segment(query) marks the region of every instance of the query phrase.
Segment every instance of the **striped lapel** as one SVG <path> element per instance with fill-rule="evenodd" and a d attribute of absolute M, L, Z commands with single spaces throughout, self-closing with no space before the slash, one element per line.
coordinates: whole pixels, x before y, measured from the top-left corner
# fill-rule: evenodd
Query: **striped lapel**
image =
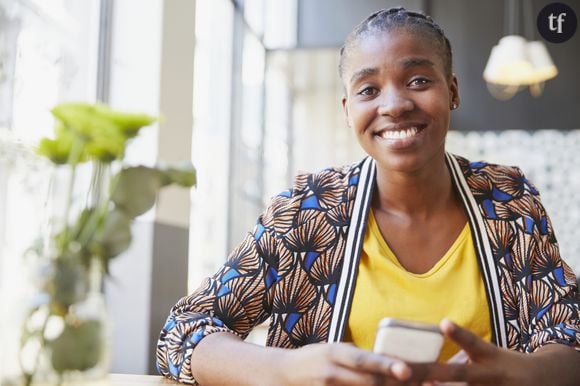
<path fill-rule="evenodd" d="M 460 165 L 455 157 L 447 152 L 446 158 L 452 177 L 454 183 L 462 199 L 471 228 L 477 255 L 479 260 L 479 264 L 487 294 L 490 311 L 492 332 L 492 339 L 498 346 L 508 348 L 508 343 L 506 330 L 502 295 L 499 283 L 499 273 L 495 264 L 484 220 Z"/>
<path fill-rule="evenodd" d="M 351 216 L 344 255 L 342 263 L 342 268 L 328 336 L 328 342 L 338 342 L 342 341 L 351 305 L 358 268 L 363 239 L 365 233 L 368 213 L 372 198 L 376 170 L 374 161 L 371 157 L 367 157 L 362 163 L 355 199 Z"/>

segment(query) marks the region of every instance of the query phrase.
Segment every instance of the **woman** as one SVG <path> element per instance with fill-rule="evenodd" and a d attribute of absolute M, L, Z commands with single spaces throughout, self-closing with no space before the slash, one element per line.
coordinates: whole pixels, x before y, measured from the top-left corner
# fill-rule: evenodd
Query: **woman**
<path fill-rule="evenodd" d="M 277 196 L 259 219 L 254 231 L 234 250 L 220 271 L 205 281 L 195 293 L 180 300 L 172 310 L 158 344 L 157 359 L 161 373 L 185 383 L 215 384 L 318 385 L 412 384 L 455 381 L 495 385 L 577 384 L 580 379 L 580 348 L 579 305 L 574 275 L 560 258 L 552 228 L 536 190 L 517 168 L 470 162 L 445 152 L 445 140 L 451 112 L 459 106 L 458 82 L 452 71 L 451 47 L 443 32 L 429 17 L 399 8 L 376 11 L 351 32 L 341 52 L 340 73 L 345 89 L 343 103 L 346 119 L 369 157 L 357 164 L 296 177 L 294 188 Z M 369 352 L 377 322 L 383 315 L 438 323 L 447 340 L 437 364 L 415 365 Z M 266 348 L 242 342 L 252 327 L 270 318 L 270 326 Z M 461 354 L 468 360 L 456 363 Z"/>

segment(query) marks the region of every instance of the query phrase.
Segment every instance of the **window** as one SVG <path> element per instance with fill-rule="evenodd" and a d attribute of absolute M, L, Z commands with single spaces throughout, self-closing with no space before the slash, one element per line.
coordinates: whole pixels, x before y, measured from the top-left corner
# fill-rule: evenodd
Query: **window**
<path fill-rule="evenodd" d="M 296 43 L 296 1 L 274 3 L 261 0 L 198 0 L 196 8 L 196 40 L 194 73 L 194 100 L 193 161 L 198 171 L 198 185 L 193 194 L 190 246 L 189 287 L 192 291 L 205 276 L 212 274 L 223 262 L 229 252 L 253 226 L 258 215 L 273 194 L 286 188 L 290 182 L 289 174 L 290 102 L 287 80 L 279 61 L 273 65 L 269 61 L 272 49 L 291 47 Z"/>
<path fill-rule="evenodd" d="M 11 348 L 18 344 L 18 334 L 14 334 L 15 328 L 4 328 L 12 323 L 18 322 L 17 317 L 22 311 L 22 305 L 14 301 L 25 289 L 22 283 L 23 268 L 22 259 L 24 252 L 38 235 L 43 219 L 39 216 L 45 210 L 48 187 L 48 166 L 33 155 L 32 146 L 39 138 L 52 132 L 53 124 L 50 108 L 58 102 L 65 100 L 94 100 L 98 27 L 98 0 L 90 0 L 79 2 L 75 0 L 30 0 L 0 1 L 0 306 L 3 311 L 0 316 L 0 332 L 3 349 L 0 354 L 0 362 L 6 367 L 6 371 L 17 369 L 17 358 L 1 356 L 15 352 Z"/>

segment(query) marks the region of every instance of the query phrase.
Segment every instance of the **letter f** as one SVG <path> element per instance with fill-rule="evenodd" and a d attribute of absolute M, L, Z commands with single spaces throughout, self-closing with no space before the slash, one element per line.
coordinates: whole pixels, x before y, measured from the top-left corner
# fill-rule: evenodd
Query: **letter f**
<path fill-rule="evenodd" d="M 564 16 L 566 16 L 566 13 L 561 13 L 558 15 L 557 22 L 558 26 L 557 31 L 558 34 L 562 33 L 562 24 L 564 20 Z"/>

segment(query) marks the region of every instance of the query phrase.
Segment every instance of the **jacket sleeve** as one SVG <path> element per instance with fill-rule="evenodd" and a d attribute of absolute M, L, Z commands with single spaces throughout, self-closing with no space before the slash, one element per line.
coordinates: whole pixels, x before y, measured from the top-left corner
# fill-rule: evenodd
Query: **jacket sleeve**
<path fill-rule="evenodd" d="M 272 292 L 276 282 L 278 260 L 273 220 L 276 210 L 284 206 L 289 197 L 281 195 L 274 198 L 273 203 L 259 218 L 254 230 L 235 248 L 219 271 L 211 277 L 206 278 L 200 287 L 190 295 L 184 297 L 171 309 L 170 314 L 160 334 L 156 351 L 157 369 L 163 375 L 186 384 L 197 384 L 191 372 L 191 355 L 196 346 L 204 337 L 216 332 L 230 332 L 242 338 L 246 338 L 252 328 L 267 319 L 271 311 Z"/>
<path fill-rule="evenodd" d="M 518 283 L 521 298 L 520 305 L 520 321 L 523 352 L 534 352 L 544 345 L 556 343 L 569 345 L 580 352 L 580 302 L 575 275 L 567 263 L 561 258 L 558 245 L 550 219 L 540 199 L 540 195 L 531 184 L 533 194 L 527 194 L 529 214 L 523 217 L 521 230 L 522 238 L 527 238 L 525 263 L 521 266 L 514 278 Z"/>

